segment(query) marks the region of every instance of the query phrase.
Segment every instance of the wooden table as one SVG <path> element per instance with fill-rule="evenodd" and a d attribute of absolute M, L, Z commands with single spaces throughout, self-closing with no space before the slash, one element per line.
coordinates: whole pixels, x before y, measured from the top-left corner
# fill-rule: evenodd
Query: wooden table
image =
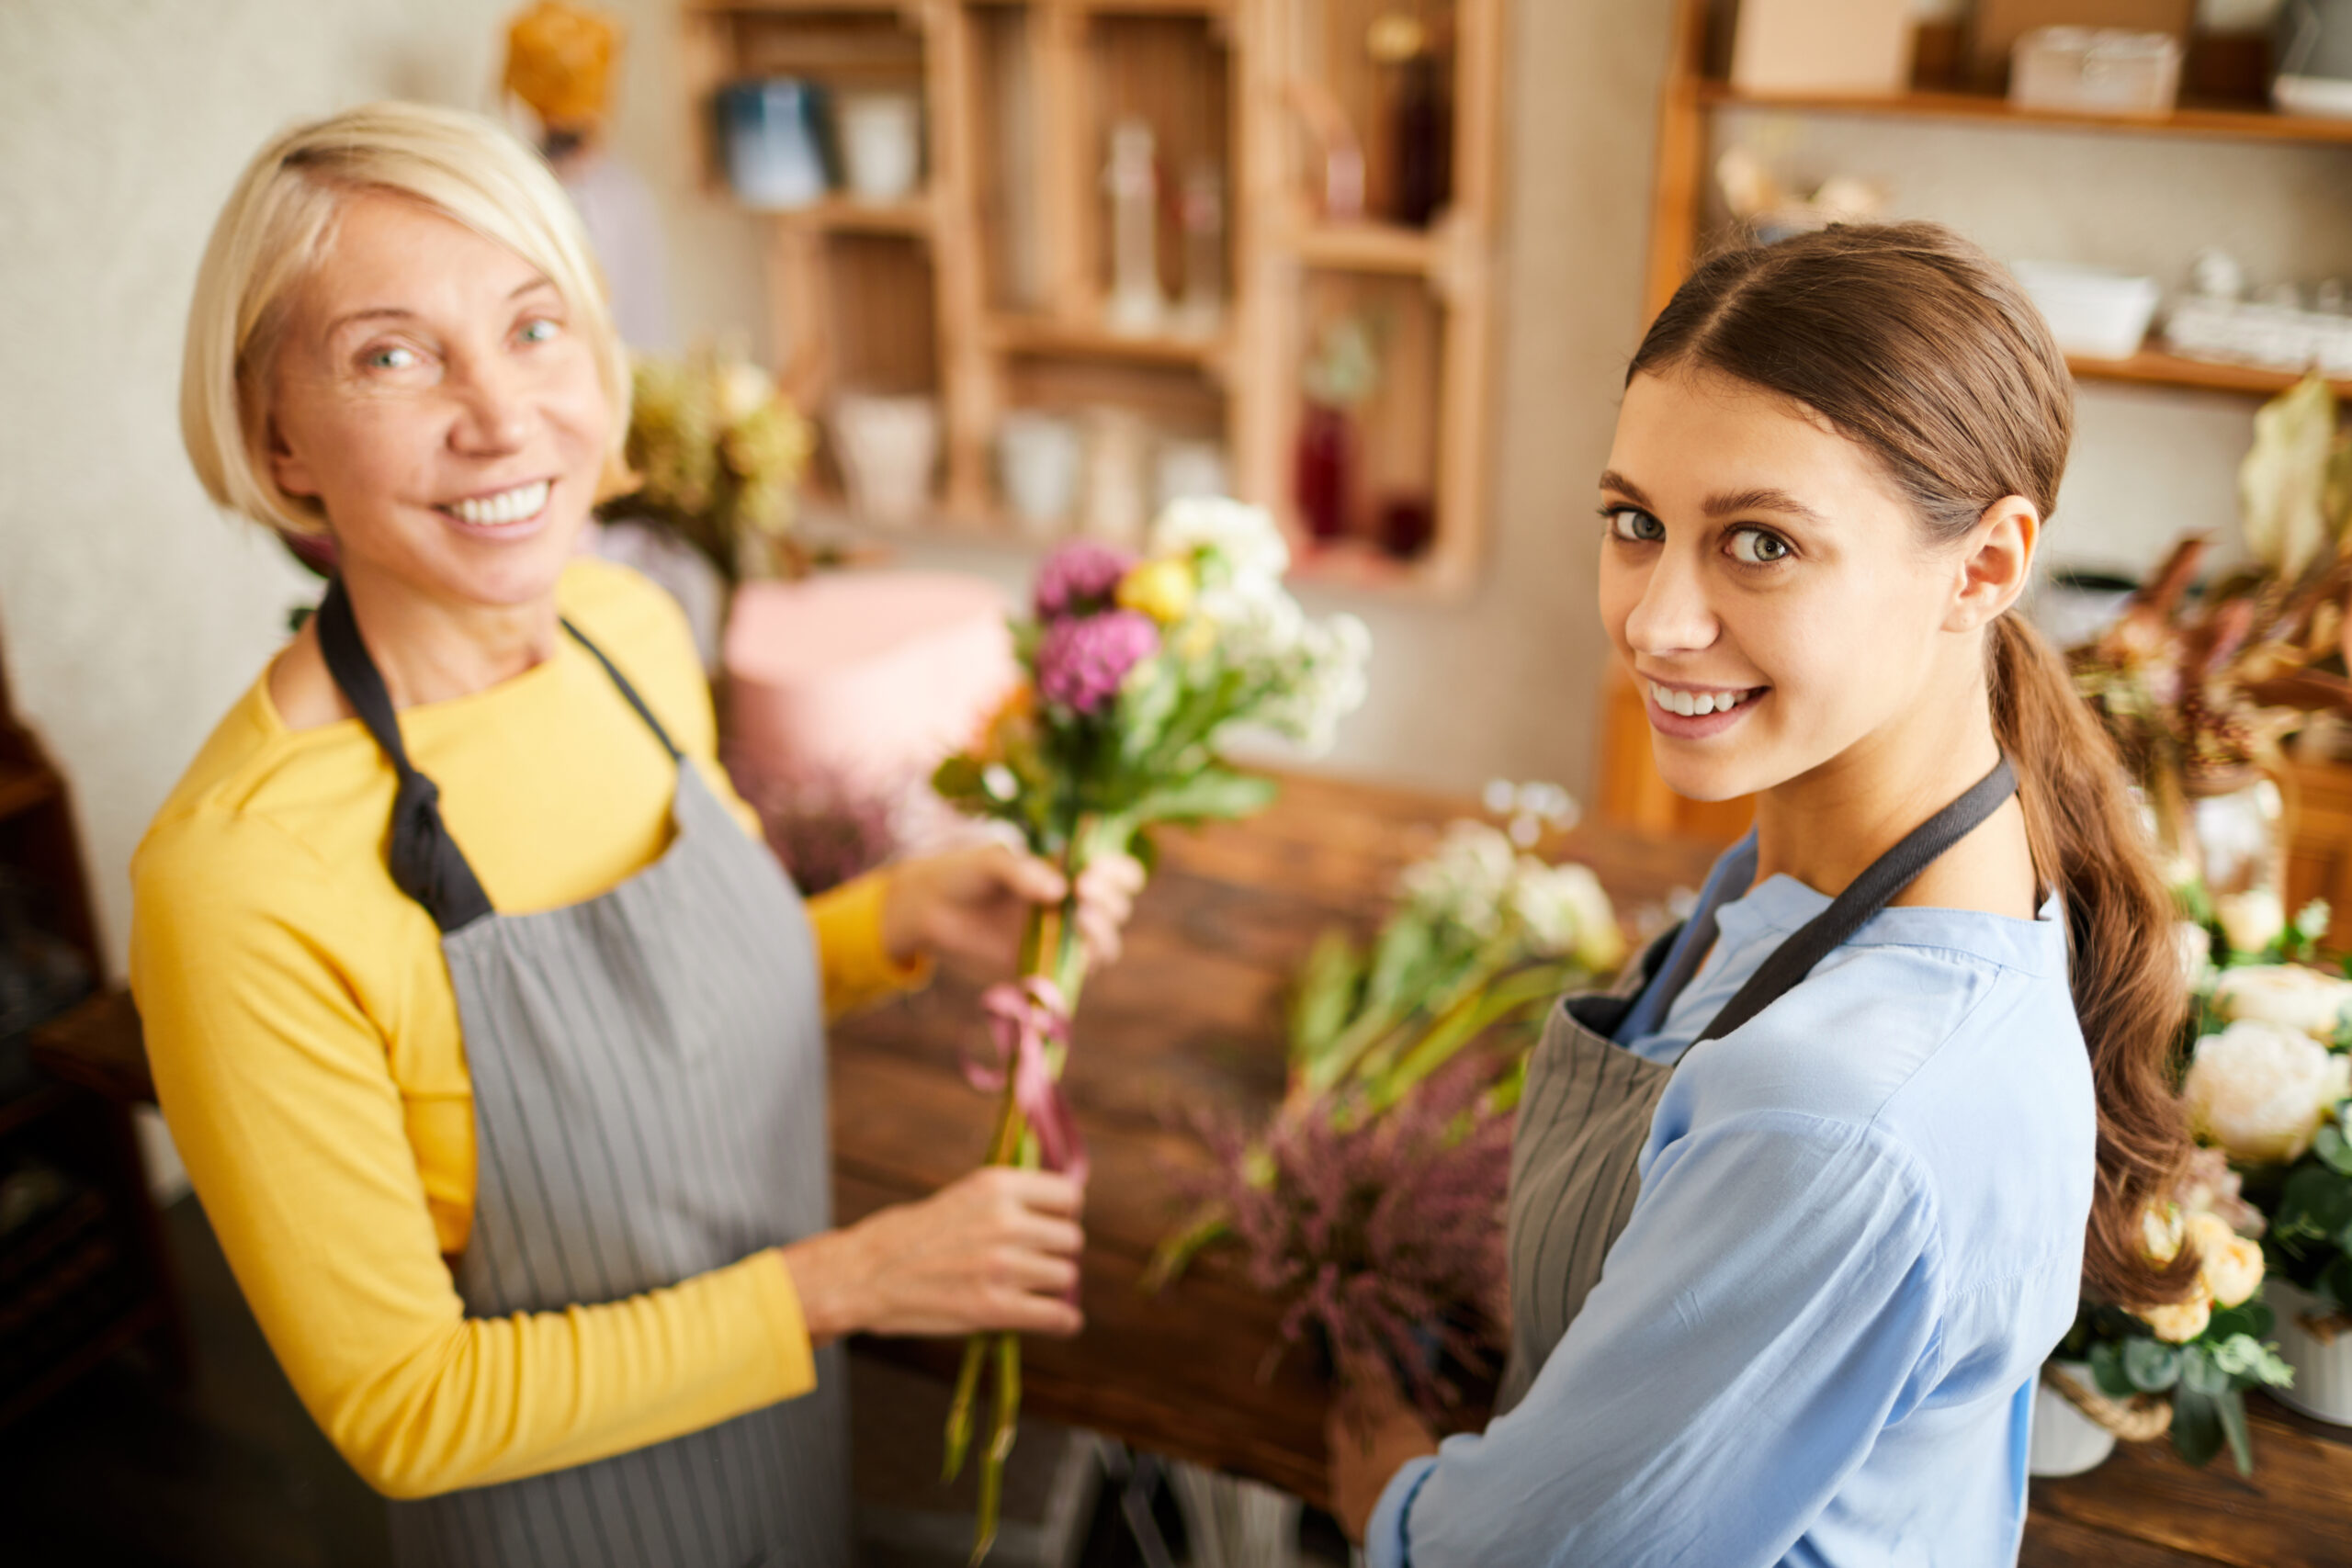
<path fill-rule="evenodd" d="M 1094 1158 L 1082 1294 L 1089 1327 L 1074 1341 L 1031 1340 L 1023 1356 L 1026 1410 L 1323 1501 L 1323 1389 L 1295 1355 L 1271 1366 L 1279 1310 L 1214 1258 L 1160 1298 L 1137 1288 L 1148 1256 L 1182 1208 L 1177 1175 L 1203 1159 L 1185 1122 L 1199 1110 L 1269 1104 L 1282 1086 L 1282 999 L 1290 975 L 1325 925 L 1375 921 L 1399 867 L 1426 852 L 1464 802 L 1396 791 L 1295 778 L 1275 807 L 1251 823 L 1166 837 L 1164 863 L 1131 925 L 1126 959 L 1089 984 L 1068 1082 Z M 2034 1483 L 2024 1568 L 2342 1568 L 2352 1563 L 2352 1433 L 2307 1420 L 2258 1397 L 2251 1402 L 2258 1468 L 2245 1482 L 2222 1460 L 2200 1472 L 2181 1463 L 2165 1444 L 2129 1446 L 2085 1477 Z M 929 988 L 838 1027 L 832 1054 L 836 1195 L 842 1221 L 929 1192 L 970 1168 L 982 1153 L 992 1101 L 964 1084 L 956 1059 L 977 1018 L 977 977 L 949 973 Z M 1700 879 L 1712 852 L 1699 843 L 1585 829 L 1546 847 L 1591 863 L 1628 914 Z M 130 1006 L 117 994 L 45 1032 L 36 1051 L 51 1068 L 120 1098 L 152 1098 Z M 958 1349 L 949 1344 L 870 1341 L 867 1350 L 952 1377 Z"/>
<path fill-rule="evenodd" d="M 1279 1308 L 1212 1258 L 1159 1298 L 1138 1288 L 1149 1253 L 1182 1209 L 1178 1175 L 1203 1158 L 1184 1120 L 1200 1110 L 1268 1105 L 1282 1088 L 1283 987 L 1320 930 L 1338 921 L 1366 929 L 1378 916 L 1399 867 L 1426 852 L 1464 801 L 1325 781 L 1290 779 L 1277 807 L 1250 823 L 1165 837 L 1163 864 L 1136 911 L 1124 962 L 1088 983 L 1067 1082 L 1093 1156 L 1082 1300 L 1089 1325 L 1073 1342 L 1031 1340 L 1024 1352 L 1024 1409 L 1175 1457 L 1269 1482 L 1318 1504 L 1324 1500 L 1323 1389 L 1295 1354 L 1274 1365 Z M 2122 1445 L 2110 1461 L 2082 1477 L 2033 1483 L 2025 1568 L 2302 1568 L 2352 1563 L 2352 1436 L 2254 1399 L 2256 1476 L 2242 1482 L 2224 1458 L 2199 1472 L 2162 1445 Z M 836 1192 L 842 1220 L 930 1191 L 969 1168 L 981 1154 L 992 1104 L 958 1076 L 956 1053 L 977 1019 L 977 977 L 948 974 L 928 989 L 837 1028 L 833 1051 Z M 1586 828 L 1545 847 L 1589 863 L 1628 914 L 1702 878 L 1713 852 L 1704 844 Z M 872 1350 L 952 1378 L 956 1346 L 874 1342 Z"/>

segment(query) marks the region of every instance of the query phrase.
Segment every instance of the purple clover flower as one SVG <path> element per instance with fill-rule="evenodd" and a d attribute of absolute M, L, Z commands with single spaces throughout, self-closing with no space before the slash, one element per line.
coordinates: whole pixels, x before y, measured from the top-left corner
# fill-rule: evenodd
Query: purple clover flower
<path fill-rule="evenodd" d="M 1053 620 L 1047 626 L 1035 659 L 1037 686 L 1046 700 L 1090 716 L 1113 699 L 1131 668 L 1159 649 L 1159 630 L 1147 616 L 1130 610 L 1113 610 L 1097 615 Z"/>
<path fill-rule="evenodd" d="M 1136 565 L 1135 558 L 1118 549 L 1090 540 L 1075 540 L 1058 547 L 1042 562 L 1035 586 L 1035 607 L 1040 618 L 1050 619 L 1075 614 L 1083 614 L 1108 605 L 1121 580 Z"/>

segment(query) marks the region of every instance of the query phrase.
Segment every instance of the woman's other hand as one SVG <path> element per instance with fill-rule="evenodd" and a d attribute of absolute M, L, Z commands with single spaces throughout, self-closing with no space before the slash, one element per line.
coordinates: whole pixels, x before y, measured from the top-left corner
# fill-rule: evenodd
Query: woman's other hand
<path fill-rule="evenodd" d="M 929 953 L 967 958 L 1005 970 L 1016 964 L 1023 925 L 1032 906 L 1058 904 L 1069 893 L 1064 874 L 1047 861 L 995 843 L 905 861 L 891 869 L 883 908 L 883 938 L 892 958 L 903 965 Z M 1098 858 L 1079 878 L 1078 926 L 1090 965 L 1114 961 L 1120 950 L 1120 933 L 1145 879 L 1141 864 L 1128 855 L 1116 854 Z"/>
<path fill-rule="evenodd" d="M 1350 1540 L 1362 1545 L 1369 1519 L 1390 1479 L 1410 1460 L 1437 1452 L 1438 1439 L 1414 1408 L 1385 1376 L 1374 1387 L 1353 1387 L 1327 1412 L 1326 1430 L 1332 1511 Z"/>
<path fill-rule="evenodd" d="M 779 1249 L 795 1283 L 808 1333 L 820 1345 L 854 1331 L 899 1336 L 957 1336 L 991 1329 L 1064 1336 L 1077 1334 L 1083 1319 L 1070 1298 L 1078 1278 L 1082 1189 L 1068 1176 L 992 1166 L 968 1174 L 928 1199 L 880 1210 L 851 1226 L 813 1236 Z"/>

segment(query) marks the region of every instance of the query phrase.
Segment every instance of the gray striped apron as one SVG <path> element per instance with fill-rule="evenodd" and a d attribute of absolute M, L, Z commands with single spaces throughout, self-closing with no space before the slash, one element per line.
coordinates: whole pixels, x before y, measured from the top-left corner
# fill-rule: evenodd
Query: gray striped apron
<path fill-rule="evenodd" d="M 1517 1406 L 1604 1272 L 1607 1255 L 1630 1218 L 1639 1193 L 1638 1161 L 1674 1066 L 1638 1056 L 1613 1038 L 1645 986 L 1664 987 L 1659 1019 L 1692 976 L 1713 940 L 1714 909 L 1704 907 L 1692 914 L 1698 929 L 1669 973 L 1659 973 L 1679 931 L 1663 934 L 1611 989 L 1566 996 L 1554 1010 L 1530 1060 L 1513 1145 L 1506 1229 L 1512 1340 L 1496 1404 L 1498 1416 Z M 1948 848 L 1983 822 L 2015 791 L 2015 774 L 2006 758 L 1992 773 L 1905 838 L 1865 871 L 1820 914 L 1775 950 L 1691 1043 L 1727 1036 L 1795 986 Z"/>
<path fill-rule="evenodd" d="M 746 834 L 613 664 L 567 620 L 563 628 L 594 657 L 677 766 L 673 841 L 655 863 L 602 896 L 562 909 L 499 916 L 440 820 L 435 786 L 409 764 L 388 696 L 337 582 L 318 613 L 328 667 L 401 775 L 388 858 L 394 880 L 435 915 L 458 1004 L 474 1099 L 478 1174 L 473 1223 L 455 1282 L 470 1317 L 564 1310 L 653 1291 L 829 1227 L 831 1208 L 821 984 L 809 927 L 797 893 L 768 851 Z M 851 1562 L 844 1373 L 838 1348 L 820 1353 L 813 1393 L 669 1441 L 549 1474 L 389 1506 L 395 1560 L 405 1568 L 830 1568 Z"/>

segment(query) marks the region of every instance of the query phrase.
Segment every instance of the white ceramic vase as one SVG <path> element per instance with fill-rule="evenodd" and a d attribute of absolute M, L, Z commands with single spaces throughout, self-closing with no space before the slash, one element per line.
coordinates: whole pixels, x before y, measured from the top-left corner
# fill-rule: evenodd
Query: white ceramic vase
<path fill-rule="evenodd" d="M 2274 1333 L 2282 1359 L 2295 1370 L 2292 1387 L 2268 1391 L 2278 1400 L 2318 1419 L 2352 1427 L 2352 1329 L 2325 1340 L 2307 1327 L 2301 1319 L 2328 1315 L 2315 1297 L 2288 1280 L 2274 1277 L 2265 1280 L 2264 1298 L 2277 1317 Z"/>
<path fill-rule="evenodd" d="M 886 396 L 845 391 L 835 400 L 831 420 L 836 450 L 854 509 L 867 521 L 903 527 L 919 520 L 930 502 L 932 476 L 940 448 L 940 414 L 935 400 L 922 396 Z"/>
<path fill-rule="evenodd" d="M 840 99 L 836 123 L 848 193 L 860 201 L 880 204 L 903 200 L 913 193 L 920 179 L 922 106 L 913 95 L 901 92 L 852 93 Z"/>
<path fill-rule="evenodd" d="M 2041 1377 L 2036 1380 L 2030 1433 L 2029 1472 L 2035 1476 L 2059 1477 L 2081 1473 L 2096 1467 L 2111 1454 L 2117 1440 L 2115 1435 L 2089 1418 Z M 2052 1369 L 2086 1390 L 2097 1389 L 2087 1363 L 2062 1361 L 2051 1363 Z"/>
<path fill-rule="evenodd" d="M 1082 453 L 1080 435 L 1073 421 L 1056 415 L 1026 410 L 1009 412 L 1001 420 L 998 437 L 1001 482 L 1007 502 L 1024 536 L 1043 542 L 1064 533 L 1077 503 Z"/>

